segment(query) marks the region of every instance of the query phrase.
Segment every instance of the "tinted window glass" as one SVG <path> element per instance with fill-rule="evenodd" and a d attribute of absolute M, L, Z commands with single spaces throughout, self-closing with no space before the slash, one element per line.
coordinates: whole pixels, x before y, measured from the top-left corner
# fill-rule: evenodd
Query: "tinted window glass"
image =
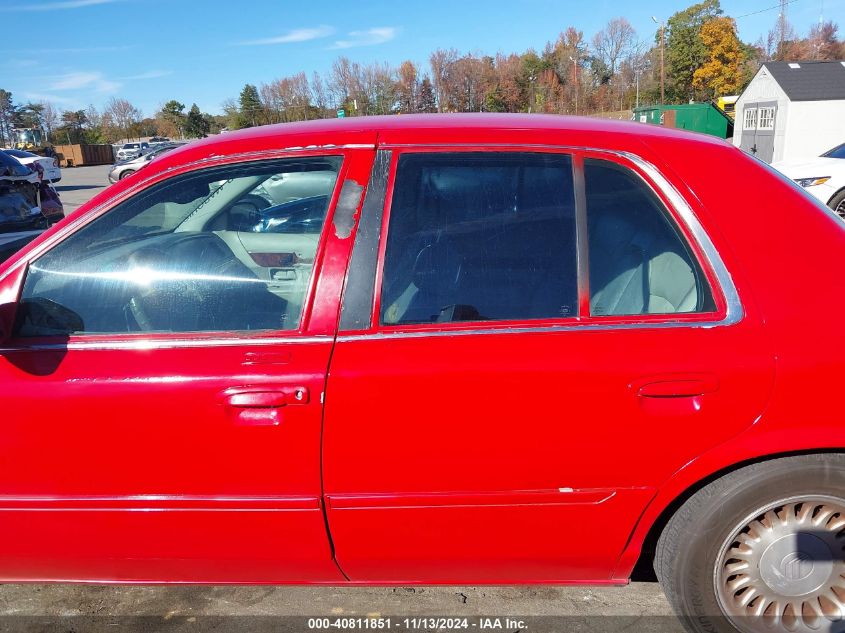
<path fill-rule="evenodd" d="M 18 334 L 24 336 L 76 333 L 230 331 L 296 329 L 315 258 L 322 225 L 341 162 L 339 157 L 271 161 L 216 168 L 177 177 L 145 190 L 88 225 L 31 264 L 24 286 Z M 318 210 L 311 204 L 307 227 L 298 222 L 287 231 L 260 232 L 265 212 L 289 205 L 300 197 L 322 201 Z"/>
<path fill-rule="evenodd" d="M 556 154 L 489 153 L 411 154 L 400 157 L 395 183 L 387 239 L 380 319 L 385 324 L 575 317 L 577 304 L 574 199 L 570 156 Z"/>
<path fill-rule="evenodd" d="M 31 172 L 30 168 L 22 164 L 15 158 L 4 151 L 0 151 L 0 173 L 4 172 L 10 176 L 28 176 Z"/>
<path fill-rule="evenodd" d="M 660 201 L 644 181 L 629 170 L 608 161 L 586 159 L 585 164 L 586 195 L 589 242 L 589 272 L 591 299 L 591 315 L 624 315 L 686 313 L 713 309 L 713 302 L 698 266 Z"/>
<path fill-rule="evenodd" d="M 841 159 L 845 159 L 845 143 L 830 150 L 821 156 L 825 157 Z"/>

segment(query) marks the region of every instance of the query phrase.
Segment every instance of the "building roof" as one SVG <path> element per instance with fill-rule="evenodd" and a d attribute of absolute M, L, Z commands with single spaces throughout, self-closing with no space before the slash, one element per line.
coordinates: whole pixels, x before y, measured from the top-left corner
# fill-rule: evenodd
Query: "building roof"
<path fill-rule="evenodd" d="M 845 100 L 845 61 L 818 61 L 784 62 L 767 62 L 762 65 L 780 86 L 791 101 Z"/>

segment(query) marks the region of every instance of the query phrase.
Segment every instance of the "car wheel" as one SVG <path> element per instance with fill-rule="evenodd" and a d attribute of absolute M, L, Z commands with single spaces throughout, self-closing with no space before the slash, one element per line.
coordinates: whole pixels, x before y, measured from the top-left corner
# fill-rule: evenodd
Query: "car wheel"
<path fill-rule="evenodd" d="M 124 171 L 120 175 L 119 179 L 123 179 L 133 174 L 137 170 L 128 169 Z"/>
<path fill-rule="evenodd" d="M 663 590 L 687 630 L 697 633 L 780 631 L 821 633 L 842 630 L 841 618 L 845 618 L 845 454 L 814 454 L 775 459 L 741 468 L 705 486 L 686 501 L 670 519 L 658 540 L 654 566 Z"/>
<path fill-rule="evenodd" d="M 829 202 L 828 204 L 833 211 L 839 216 L 845 220 L 845 190 L 842 190 L 835 195 Z"/>

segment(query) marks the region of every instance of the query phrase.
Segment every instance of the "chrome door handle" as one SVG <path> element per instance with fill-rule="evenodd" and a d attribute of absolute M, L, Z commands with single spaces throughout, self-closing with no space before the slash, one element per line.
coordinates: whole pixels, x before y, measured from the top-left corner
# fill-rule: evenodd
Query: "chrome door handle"
<path fill-rule="evenodd" d="M 236 424 L 246 426 L 277 426 L 281 423 L 282 415 L 281 409 L 286 406 L 306 404 L 310 401 L 308 388 L 301 386 L 284 386 L 263 385 L 259 386 L 246 386 L 229 388 L 220 393 L 220 402 L 226 407 Z"/>

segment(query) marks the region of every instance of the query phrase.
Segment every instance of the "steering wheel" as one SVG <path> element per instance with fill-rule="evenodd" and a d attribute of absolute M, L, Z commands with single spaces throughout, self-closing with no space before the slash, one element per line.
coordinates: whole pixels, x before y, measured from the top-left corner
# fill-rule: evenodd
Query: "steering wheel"
<path fill-rule="evenodd" d="M 129 297 L 124 309 L 128 329 L 147 332 L 156 331 L 195 331 L 201 329 L 201 319 L 208 313 L 205 309 L 206 299 L 198 281 L 187 278 L 168 278 L 159 273 L 173 271 L 167 252 L 157 247 L 146 247 L 132 253 L 127 260 L 127 268 L 130 275 L 127 281 L 131 288 Z"/>

